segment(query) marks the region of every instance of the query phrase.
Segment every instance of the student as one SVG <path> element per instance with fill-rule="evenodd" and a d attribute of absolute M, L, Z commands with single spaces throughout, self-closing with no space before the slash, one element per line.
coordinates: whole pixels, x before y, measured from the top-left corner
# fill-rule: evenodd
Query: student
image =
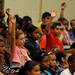
<path fill-rule="evenodd" d="M 56 52 L 57 53 L 65 51 L 64 50 L 63 44 L 61 40 L 59 40 L 59 37 L 61 33 L 61 29 L 62 29 L 61 23 L 57 22 L 53 22 L 51 27 L 49 29 L 47 35 L 47 43 L 46 48 L 48 51 L 52 51 L 51 50 Z"/>
<path fill-rule="evenodd" d="M 25 47 L 29 50 L 30 54 L 30 58 L 33 60 L 38 61 L 40 53 L 41 53 L 41 50 L 38 43 L 35 41 L 37 41 L 39 37 L 38 34 L 39 32 L 37 27 L 31 24 L 30 24 L 27 29 L 27 37 L 25 38 L 27 38 L 25 42 Z"/>
<path fill-rule="evenodd" d="M 63 28 L 62 33 L 64 34 L 61 34 L 60 38 L 62 41 L 64 45 L 71 45 L 73 42 L 70 37 L 69 34 L 69 22 L 65 17 L 64 15 L 66 3 L 64 1 L 63 3 L 62 1 L 61 6 L 60 16 L 58 20 L 63 26 Z"/>
<path fill-rule="evenodd" d="M 42 15 L 41 20 L 43 21 L 39 24 L 37 25 L 39 26 L 37 26 L 40 31 L 41 32 L 42 32 L 41 28 L 41 24 L 51 25 L 52 19 L 51 13 L 47 12 L 44 12 Z"/>
<path fill-rule="evenodd" d="M 40 69 L 40 67 L 38 63 L 34 61 L 27 61 L 25 65 L 21 67 L 20 72 L 19 70 L 19 75 L 42 75 Z"/>
<path fill-rule="evenodd" d="M 25 37 L 25 36 L 23 32 L 16 32 L 16 44 L 13 55 L 13 60 L 12 58 L 13 65 L 19 67 L 19 66 L 23 66 L 24 65 L 26 61 L 31 60 L 28 55 L 26 50 L 28 50 L 24 47 Z"/>
<path fill-rule="evenodd" d="M 60 75 L 75 75 L 75 55 L 70 55 L 72 56 L 69 56 L 68 60 L 69 68 L 65 69 L 63 72 L 62 71 Z"/>
<path fill-rule="evenodd" d="M 58 65 L 57 65 L 60 70 L 58 73 L 58 75 L 65 69 L 69 67 L 68 62 L 68 58 L 71 54 L 63 52 L 61 54 L 60 52 L 57 56 L 57 59 Z"/>
<path fill-rule="evenodd" d="M 73 19 L 70 21 L 71 29 L 69 30 L 69 34 L 72 41 L 75 42 L 75 33 L 74 35 L 75 31 L 75 19 Z"/>
<path fill-rule="evenodd" d="M 23 19 L 23 25 L 25 25 L 29 23 L 30 24 L 32 24 L 32 18 L 29 16 L 24 16 Z"/>
<path fill-rule="evenodd" d="M 48 52 L 49 63 L 49 67 L 48 70 L 51 75 L 59 75 L 59 73 L 61 70 L 58 66 L 56 61 L 56 57 L 54 53 L 52 52 Z"/>
<path fill-rule="evenodd" d="M 49 60 L 49 54 L 48 53 L 43 51 L 42 53 L 41 51 L 40 60 L 39 58 L 41 69 L 42 73 L 44 73 L 46 75 L 52 75 L 49 70 L 50 61 Z"/>
<path fill-rule="evenodd" d="M 63 26 L 63 28 L 62 33 L 64 34 L 60 34 L 64 37 L 60 40 L 62 40 L 64 45 L 71 45 L 73 42 L 70 37 L 69 34 L 69 23 L 67 19 L 63 17 L 62 17 L 58 19 L 59 23 L 60 21 Z M 60 37 L 61 39 L 61 36 Z"/>
<path fill-rule="evenodd" d="M 29 16 L 24 16 L 22 20 L 22 29 L 26 34 L 26 30 L 30 23 L 31 25 L 32 23 L 32 18 Z"/>
<path fill-rule="evenodd" d="M 54 53 L 50 52 L 49 55 L 49 60 L 50 64 L 49 67 L 49 72 L 50 70 L 51 75 L 56 75 L 57 66 L 56 65 L 56 57 Z"/>
<path fill-rule="evenodd" d="M 21 31 L 17 31 L 16 33 L 16 18 L 15 17 L 11 15 L 9 11 L 7 11 L 8 16 L 9 20 L 9 31 L 11 38 L 10 36 L 11 41 L 10 39 L 11 43 L 11 57 L 12 65 L 15 67 L 19 67 L 19 68 L 24 65 L 26 61 L 31 60 L 28 55 L 27 53 L 27 49 L 24 47 L 25 39 L 25 34 Z M 10 29 L 11 29 L 11 30 L 10 31 Z"/>

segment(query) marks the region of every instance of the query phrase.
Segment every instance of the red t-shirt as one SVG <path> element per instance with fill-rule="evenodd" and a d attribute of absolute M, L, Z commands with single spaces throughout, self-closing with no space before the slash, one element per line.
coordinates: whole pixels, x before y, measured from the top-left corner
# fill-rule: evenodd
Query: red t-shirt
<path fill-rule="evenodd" d="M 58 37 L 53 34 L 50 33 L 47 37 L 46 50 L 49 51 L 54 48 L 58 47 L 60 51 L 64 51 L 64 47 L 62 41 L 60 41 Z"/>

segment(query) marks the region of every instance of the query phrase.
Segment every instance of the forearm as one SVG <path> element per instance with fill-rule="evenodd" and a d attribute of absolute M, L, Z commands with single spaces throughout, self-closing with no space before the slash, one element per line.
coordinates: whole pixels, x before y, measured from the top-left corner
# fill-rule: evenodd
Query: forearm
<path fill-rule="evenodd" d="M 60 17 L 64 17 L 64 9 L 61 8 Z"/>
<path fill-rule="evenodd" d="M 13 53 L 15 46 L 15 32 L 16 34 L 15 28 L 15 24 L 12 24 L 12 29 L 11 40 L 12 41 L 11 44 L 11 52 Z"/>

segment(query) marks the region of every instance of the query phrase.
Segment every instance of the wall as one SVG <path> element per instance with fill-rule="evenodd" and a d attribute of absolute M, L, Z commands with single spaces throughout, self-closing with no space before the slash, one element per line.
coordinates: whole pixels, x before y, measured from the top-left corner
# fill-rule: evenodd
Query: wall
<path fill-rule="evenodd" d="M 74 11 L 75 4 L 75 0 L 5 0 L 5 9 L 9 7 L 10 8 L 11 8 L 14 13 L 15 14 L 19 14 L 21 16 L 27 15 L 31 16 L 32 20 L 33 18 L 33 23 L 36 24 L 37 24 L 41 15 L 44 11 L 51 11 L 51 9 L 55 10 L 57 14 L 56 20 L 59 16 L 60 10 L 60 5 L 62 1 L 65 1 L 67 4 L 65 11 L 65 17 L 69 19 L 70 21 L 70 19 L 75 18 L 75 9 Z M 43 3 L 40 3 L 41 2 Z"/>

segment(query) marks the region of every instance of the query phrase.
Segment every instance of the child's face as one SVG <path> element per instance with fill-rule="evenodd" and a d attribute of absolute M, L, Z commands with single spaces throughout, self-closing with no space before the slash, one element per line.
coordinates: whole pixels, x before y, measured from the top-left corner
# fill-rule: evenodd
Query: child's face
<path fill-rule="evenodd" d="M 34 38 L 37 40 L 39 38 L 38 33 L 39 35 L 39 30 L 37 29 L 35 29 L 33 33 Z"/>
<path fill-rule="evenodd" d="M 25 42 L 25 36 L 26 35 L 22 34 L 20 35 L 19 35 L 18 39 L 16 41 L 17 46 L 23 47 Z"/>
<path fill-rule="evenodd" d="M 58 26 L 54 29 L 54 32 L 57 36 L 61 34 L 61 28 L 62 27 Z"/>
<path fill-rule="evenodd" d="M 43 19 L 44 24 L 49 25 L 50 25 L 52 20 L 51 17 L 52 16 L 49 16 L 45 17 L 45 19 Z"/>
<path fill-rule="evenodd" d="M 50 65 L 49 60 L 49 56 L 45 56 L 43 60 L 42 59 L 42 63 L 45 67 L 49 68 L 49 63 Z"/>
<path fill-rule="evenodd" d="M 69 26 L 68 21 L 64 20 L 63 23 L 64 26 L 67 30 Z"/>
<path fill-rule="evenodd" d="M 56 67 L 56 56 L 55 55 L 51 55 L 49 56 L 50 60 L 50 66 L 54 68 Z"/>
<path fill-rule="evenodd" d="M 41 75 L 40 66 L 39 65 L 35 65 L 31 71 L 30 70 L 28 75 Z"/>

